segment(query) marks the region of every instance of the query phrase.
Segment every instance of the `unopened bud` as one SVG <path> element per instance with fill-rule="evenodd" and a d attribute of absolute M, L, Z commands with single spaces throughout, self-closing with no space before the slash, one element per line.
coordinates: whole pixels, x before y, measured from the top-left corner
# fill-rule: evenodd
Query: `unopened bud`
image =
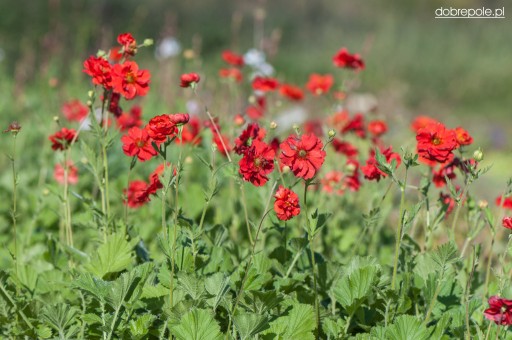
<path fill-rule="evenodd" d="M 488 202 L 485 200 L 480 200 L 479 202 L 478 200 L 478 205 L 480 209 L 484 209 L 488 206 Z"/>
<path fill-rule="evenodd" d="M 484 159 L 484 155 L 482 150 L 480 148 L 476 150 L 475 150 L 473 154 L 473 157 L 475 161 L 479 162 L 483 160 Z"/>
<path fill-rule="evenodd" d="M 282 169 L 283 174 L 289 173 L 291 170 L 292 169 L 288 166 L 284 166 Z"/>
<path fill-rule="evenodd" d="M 86 164 L 88 164 L 88 159 L 86 157 L 82 157 L 80 161 L 81 163 L 85 165 Z"/>
<path fill-rule="evenodd" d="M 188 49 L 183 52 L 183 55 L 186 60 L 187 59 L 194 59 L 195 57 L 195 53 L 192 49 Z"/>
<path fill-rule="evenodd" d="M 97 57 L 102 57 L 106 56 L 106 52 L 103 50 L 98 50 L 97 55 Z"/>
<path fill-rule="evenodd" d="M 60 120 L 60 118 L 58 116 L 53 116 L 53 121 L 57 122 L 58 124 Z"/>
<path fill-rule="evenodd" d="M 351 173 L 353 173 L 356 169 L 357 168 L 356 164 L 355 164 L 351 162 L 349 162 L 346 166 L 346 170 Z"/>
<path fill-rule="evenodd" d="M 154 43 L 153 39 L 151 39 L 147 38 L 149 39 L 144 39 L 143 44 L 144 46 L 148 47 L 153 45 Z"/>
<path fill-rule="evenodd" d="M 93 103 L 91 100 L 88 100 L 86 103 L 86 104 L 88 107 L 92 107 Z"/>
<path fill-rule="evenodd" d="M 187 156 L 184 160 L 184 163 L 187 164 L 192 164 L 193 162 L 193 158 L 191 156 Z"/>
<path fill-rule="evenodd" d="M 270 129 L 276 129 L 277 127 L 277 123 L 275 121 L 271 121 L 273 122 L 270 122 Z"/>
<path fill-rule="evenodd" d="M 250 96 L 249 96 L 248 100 L 250 104 L 255 104 L 256 102 L 256 97 L 252 95 Z"/>
<path fill-rule="evenodd" d="M 46 196 L 49 195 L 50 191 L 48 189 L 44 189 L 42 193 L 45 197 Z"/>
<path fill-rule="evenodd" d="M 330 129 L 328 132 L 328 136 L 331 138 L 333 138 L 336 134 L 335 130 L 334 129 Z"/>
<path fill-rule="evenodd" d="M 90 90 L 89 92 L 88 90 L 88 96 L 89 98 L 93 98 L 94 96 L 94 91 Z"/>

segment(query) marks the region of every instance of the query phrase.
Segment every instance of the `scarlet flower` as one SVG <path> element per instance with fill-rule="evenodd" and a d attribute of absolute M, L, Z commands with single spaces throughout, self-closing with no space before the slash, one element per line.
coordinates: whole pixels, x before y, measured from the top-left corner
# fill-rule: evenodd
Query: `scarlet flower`
<path fill-rule="evenodd" d="M 195 86 L 200 80 L 200 76 L 196 73 L 188 73 L 190 74 L 185 74 L 181 75 L 180 79 L 181 83 L 180 82 L 180 87 L 186 88 L 191 86 Z"/>
<path fill-rule="evenodd" d="M 227 156 L 227 154 L 231 152 L 232 148 L 228 137 L 224 135 L 220 135 L 216 133 L 214 129 L 212 128 L 213 137 L 213 141 L 215 144 L 217 148 L 222 155 Z"/>
<path fill-rule="evenodd" d="M 358 136 L 361 138 L 365 138 L 366 134 L 364 120 L 364 118 L 362 114 L 356 114 L 352 119 L 348 120 L 341 130 L 341 133 L 344 134 L 349 132 L 353 132 Z"/>
<path fill-rule="evenodd" d="M 68 161 L 66 165 L 68 174 L 67 175 L 67 180 L 68 184 L 76 184 L 78 181 L 78 170 L 77 168 L 72 161 Z M 65 182 L 65 168 L 59 163 L 57 163 L 54 168 L 54 179 L 60 184 L 64 184 Z"/>
<path fill-rule="evenodd" d="M 441 165 L 440 169 L 436 172 L 433 167 L 432 169 L 433 175 L 433 179 L 432 180 L 436 187 L 443 187 L 446 183 L 446 178 L 447 178 L 451 180 L 455 178 L 456 178 L 456 173 L 454 172 L 455 168 L 455 163 L 453 162 L 449 162 L 449 163 L 445 165 Z"/>
<path fill-rule="evenodd" d="M 222 52 L 222 59 L 227 63 L 234 66 L 240 67 L 244 66 L 244 61 L 243 56 L 236 54 L 229 50 L 226 50 Z"/>
<path fill-rule="evenodd" d="M 106 89 L 112 89 L 112 68 L 109 62 L 105 59 L 101 57 L 90 56 L 84 63 L 84 68 L 83 72 L 87 74 L 92 77 L 93 84 L 102 86 Z"/>
<path fill-rule="evenodd" d="M 284 84 L 280 86 L 279 92 L 282 96 L 294 101 L 300 101 L 303 99 L 304 95 L 302 89 L 296 86 L 291 85 L 287 84 Z"/>
<path fill-rule="evenodd" d="M 109 51 L 109 54 L 108 59 L 113 62 L 119 62 L 123 57 L 123 53 L 119 52 L 121 51 L 121 47 L 115 46 L 116 47 L 112 47 Z"/>
<path fill-rule="evenodd" d="M 236 68 L 232 68 L 226 69 L 224 68 L 219 70 L 219 75 L 221 78 L 225 78 L 230 79 L 239 83 L 242 82 L 243 78 L 242 72 L 238 69 Z"/>
<path fill-rule="evenodd" d="M 307 89 L 314 95 L 320 95 L 329 92 L 334 82 L 333 76 L 329 74 L 323 75 L 314 73 L 310 75 L 308 83 L 306 85 Z"/>
<path fill-rule="evenodd" d="M 240 114 L 236 114 L 233 120 L 234 124 L 237 126 L 243 126 L 241 125 L 245 124 L 245 120 L 243 116 Z"/>
<path fill-rule="evenodd" d="M 384 121 L 380 120 L 373 120 L 368 123 L 368 131 L 375 137 L 379 137 L 385 133 L 386 133 L 388 129 L 387 125 Z"/>
<path fill-rule="evenodd" d="M 434 123 L 438 123 L 438 121 L 430 117 L 426 116 L 417 116 L 411 124 L 411 128 L 414 132 L 418 133 L 419 130 L 429 125 Z"/>
<path fill-rule="evenodd" d="M 279 147 L 282 151 L 279 157 L 283 165 L 289 166 L 295 176 L 302 178 L 306 180 L 313 178 L 319 170 L 325 159 L 326 153 L 323 149 L 323 144 L 320 139 L 313 134 L 303 134 L 300 138 L 294 135 L 289 136 Z"/>
<path fill-rule="evenodd" d="M 114 64 L 112 71 L 112 85 L 114 91 L 121 94 L 128 100 L 132 99 L 137 96 L 145 96 L 149 90 L 150 74 L 148 70 L 139 70 L 137 63 L 133 61 L 126 61 L 122 64 Z"/>
<path fill-rule="evenodd" d="M 341 48 L 333 57 L 333 62 L 336 67 L 344 68 L 348 68 L 356 70 L 361 70 L 365 68 L 365 65 L 359 54 L 350 54 L 346 48 Z"/>
<path fill-rule="evenodd" d="M 184 125 L 182 130 L 181 141 L 178 137 L 175 142 L 179 144 L 182 143 L 189 143 L 195 145 L 199 145 L 202 140 L 200 133 L 201 126 L 199 118 L 193 116 L 188 123 L 189 124 Z"/>
<path fill-rule="evenodd" d="M 335 151 L 338 153 L 344 154 L 345 156 L 350 158 L 354 157 L 358 155 L 358 150 L 355 146 L 348 142 L 335 138 L 332 142 L 332 145 Z"/>
<path fill-rule="evenodd" d="M 500 196 L 496 198 L 495 202 L 497 206 L 502 207 L 506 209 L 512 209 L 512 197 L 508 197 L 504 198 L 503 204 L 502 201 L 502 196 Z"/>
<path fill-rule="evenodd" d="M 446 128 L 442 123 L 437 122 L 430 124 L 425 127 L 418 130 L 416 138 L 417 142 L 417 151 L 421 160 L 430 165 L 433 165 L 437 163 L 444 163 L 452 159 L 453 157 L 452 151 L 458 147 L 455 132 Z"/>
<path fill-rule="evenodd" d="M 176 127 L 171 120 L 170 115 L 166 114 L 156 116 L 151 119 L 146 126 L 145 129 L 150 138 L 158 144 L 165 142 L 168 138 L 176 133 Z"/>
<path fill-rule="evenodd" d="M 273 171 L 274 167 L 274 162 L 275 152 L 272 148 L 262 141 L 255 139 L 252 143 L 251 147 L 247 150 L 239 162 L 239 172 L 243 177 L 243 179 L 250 182 L 256 186 L 263 186 L 268 180 L 267 175 Z"/>
<path fill-rule="evenodd" d="M 488 300 L 489 308 L 484 311 L 484 316 L 489 320 L 493 321 L 499 325 L 512 325 L 512 300 L 507 299 L 496 296 L 491 296 Z"/>
<path fill-rule="evenodd" d="M 146 129 L 141 129 L 137 127 L 134 127 L 128 130 L 128 134 L 122 136 L 121 140 L 123 143 L 123 152 L 128 156 L 132 157 L 136 156 L 141 161 L 146 161 L 150 159 L 157 154 L 151 144 L 151 139 Z"/>
<path fill-rule="evenodd" d="M 295 216 L 299 215 L 300 211 L 299 199 L 297 194 L 291 190 L 284 187 L 280 185 L 275 195 L 274 210 L 278 219 L 285 221 L 289 220 Z"/>
<path fill-rule="evenodd" d="M 330 171 L 322 178 L 321 182 L 323 191 L 332 194 L 342 195 L 346 191 L 347 187 L 351 191 L 358 191 L 360 187 L 359 174 L 359 165 L 356 161 L 352 160 L 348 160 L 346 168 L 347 170 L 346 174 L 340 171 L 336 170 Z"/>
<path fill-rule="evenodd" d="M 317 136 L 323 136 L 324 134 L 323 130 L 322 123 L 320 120 L 314 119 L 316 120 L 309 120 L 304 123 L 303 130 L 305 134 L 311 133 L 315 134 Z"/>
<path fill-rule="evenodd" d="M 247 107 L 246 112 L 247 116 L 251 119 L 254 120 L 258 120 L 263 117 L 266 106 L 266 100 L 264 96 L 257 96 L 255 105 L 250 105 L 252 106 Z"/>
<path fill-rule="evenodd" d="M 512 229 L 512 217 L 505 217 L 502 219 L 502 223 L 503 227 L 507 228 L 508 229 Z"/>
<path fill-rule="evenodd" d="M 122 33 L 117 37 L 117 41 L 123 48 L 123 54 L 132 56 L 136 54 L 137 50 L 137 44 L 131 33 Z"/>
<path fill-rule="evenodd" d="M 365 178 L 369 180 L 373 180 L 380 181 L 381 177 L 385 177 L 388 175 L 382 171 L 378 167 L 378 163 L 375 157 L 375 151 L 371 150 L 369 159 L 367 160 L 366 165 L 361 167 L 361 171 L 363 172 Z M 387 164 L 388 162 L 390 165 L 393 159 L 396 161 L 396 168 L 401 164 L 401 159 L 399 154 L 392 152 L 392 148 L 390 147 L 386 149 L 380 151 L 385 156 Z"/>
<path fill-rule="evenodd" d="M 448 216 L 453 210 L 455 206 L 455 200 L 448 194 L 442 193 L 441 191 L 440 196 L 440 200 L 444 207 L 446 207 L 446 216 Z"/>
<path fill-rule="evenodd" d="M 164 162 L 156 167 L 154 171 L 150 174 L 149 179 L 149 184 L 146 189 L 146 194 L 149 195 L 154 195 L 159 189 L 163 188 L 163 185 L 160 180 L 160 177 L 163 173 L 165 168 L 164 166 Z M 166 166 L 169 167 L 172 165 L 168 162 L 167 162 Z M 175 173 L 175 168 L 174 170 L 174 175 Z"/>
<path fill-rule="evenodd" d="M 468 145 L 472 144 L 473 143 L 473 139 L 466 130 L 461 127 L 456 127 L 455 130 L 456 140 L 459 146 Z"/>
<path fill-rule="evenodd" d="M 56 151 L 59 150 L 63 151 L 69 148 L 71 144 L 77 133 L 74 129 L 68 129 L 63 127 L 61 130 L 50 136 L 49 135 L 49 139 L 52 143 L 52 149 Z"/>
<path fill-rule="evenodd" d="M 123 190 L 123 192 L 126 198 L 123 201 L 124 204 L 131 208 L 137 208 L 143 205 L 147 201 L 144 196 L 144 193 L 148 185 L 145 181 L 141 180 L 136 180 L 129 183 L 128 188 Z"/>
<path fill-rule="evenodd" d="M 257 91 L 266 92 L 273 91 L 277 89 L 279 85 L 279 83 L 275 78 L 258 76 L 253 79 L 252 84 L 253 89 Z"/>
<path fill-rule="evenodd" d="M 190 119 L 190 115 L 187 113 L 175 113 L 177 114 L 173 114 L 169 115 L 170 119 L 170 120 L 174 125 L 178 126 L 183 125 L 188 123 Z"/>
<path fill-rule="evenodd" d="M 234 150 L 238 155 L 245 154 L 247 150 L 251 147 L 254 140 L 261 140 L 265 137 L 266 131 L 260 127 L 257 123 L 250 123 L 235 140 L 235 145 Z"/>
<path fill-rule="evenodd" d="M 141 116 L 141 107 L 136 105 L 132 107 L 128 113 L 123 113 L 118 117 L 117 118 L 117 124 L 120 130 L 122 131 L 126 131 L 133 127 L 141 127 L 143 122 L 142 123 Z"/>
<path fill-rule="evenodd" d="M 66 119 L 70 121 L 75 121 L 80 122 L 88 115 L 89 109 L 87 106 L 77 99 L 75 99 L 64 103 L 61 108 L 61 111 Z"/>

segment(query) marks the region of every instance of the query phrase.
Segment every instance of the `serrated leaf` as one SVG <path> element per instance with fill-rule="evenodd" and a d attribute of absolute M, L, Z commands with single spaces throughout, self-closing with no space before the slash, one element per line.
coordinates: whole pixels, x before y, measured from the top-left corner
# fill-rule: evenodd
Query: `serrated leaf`
<path fill-rule="evenodd" d="M 193 309 L 184 315 L 181 319 L 179 324 L 171 329 L 171 333 L 179 340 L 218 340 L 222 339 L 222 334 L 219 326 L 213 317 L 208 311 L 200 309 Z"/>
<path fill-rule="evenodd" d="M 386 328 L 386 338 L 390 340 L 408 340 L 412 339 L 417 340 L 426 340 L 430 339 L 431 331 L 424 326 L 422 322 L 415 317 L 410 315 L 401 315 L 395 319 L 394 323 Z"/>
<path fill-rule="evenodd" d="M 205 290 L 204 283 L 202 280 L 192 275 L 187 274 L 183 272 L 178 272 L 178 281 L 181 288 L 189 295 L 192 300 L 199 300 L 204 293 Z"/>
<path fill-rule="evenodd" d="M 147 334 L 151 326 L 151 325 L 156 318 L 154 315 L 146 313 L 140 316 L 135 320 L 131 320 L 129 324 L 129 329 L 131 334 L 135 339 L 139 339 L 143 337 L 143 336 Z"/>
<path fill-rule="evenodd" d="M 36 331 L 37 335 L 39 339 L 46 339 L 51 337 L 52 336 L 52 332 L 50 328 L 46 326 L 40 325 L 39 325 Z"/>
<path fill-rule="evenodd" d="M 314 339 L 314 335 L 313 332 L 316 326 L 314 310 L 311 305 L 295 303 L 289 314 L 277 319 L 270 324 L 270 328 L 263 333 L 271 336 L 275 335 L 278 339 L 296 339 L 307 340 Z"/>
<path fill-rule="evenodd" d="M 205 279 L 205 289 L 209 294 L 214 296 L 213 305 L 214 311 L 222 299 L 229 290 L 229 278 L 222 273 L 215 273 Z"/>
<path fill-rule="evenodd" d="M 42 319 L 52 328 L 58 332 L 60 338 L 64 340 L 66 334 L 66 330 L 75 322 L 75 318 L 78 312 L 77 309 L 67 304 L 59 304 L 54 306 L 50 305 L 47 305 L 43 308 Z"/>
<path fill-rule="evenodd" d="M 242 340 L 248 339 L 261 332 L 268 328 L 268 320 L 266 316 L 257 314 L 249 313 L 242 313 L 234 316 L 233 321 L 234 325 Z"/>
<path fill-rule="evenodd" d="M 107 242 L 100 246 L 89 264 L 84 267 L 96 276 L 102 278 L 107 274 L 119 272 L 128 268 L 133 263 L 133 256 L 132 252 L 139 239 L 135 239 L 128 242 L 123 234 L 113 234 L 107 237 Z"/>
<path fill-rule="evenodd" d="M 77 279 L 76 279 L 73 285 L 87 292 L 93 296 L 98 300 L 102 302 L 106 300 L 111 283 L 100 279 L 95 278 L 92 274 L 88 273 L 84 273 Z"/>

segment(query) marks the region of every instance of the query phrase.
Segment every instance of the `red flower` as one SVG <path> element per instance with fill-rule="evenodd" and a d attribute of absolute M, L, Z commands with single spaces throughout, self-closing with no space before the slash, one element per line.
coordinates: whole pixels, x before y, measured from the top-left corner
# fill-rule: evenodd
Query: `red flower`
<path fill-rule="evenodd" d="M 440 196 L 440 198 L 441 202 L 446 209 L 446 215 L 444 216 L 448 216 L 453 210 L 455 206 L 455 200 L 448 194 L 442 193 L 441 191 Z"/>
<path fill-rule="evenodd" d="M 113 92 L 110 96 L 110 101 L 108 111 L 112 113 L 115 117 L 119 117 L 122 113 L 122 109 L 119 105 L 119 103 L 121 96 L 119 93 Z"/>
<path fill-rule="evenodd" d="M 355 114 L 353 118 L 347 122 L 346 123 L 341 130 L 341 133 L 353 132 L 358 136 L 361 138 L 365 138 L 366 134 L 365 127 L 364 118 L 362 114 Z"/>
<path fill-rule="evenodd" d="M 417 142 L 417 150 L 421 160 L 430 165 L 433 165 L 437 163 L 444 163 L 452 159 L 453 157 L 452 151 L 458 147 L 454 130 L 449 130 L 441 123 L 437 122 L 437 123 L 430 124 L 425 127 L 418 130 L 416 138 Z"/>
<path fill-rule="evenodd" d="M 89 108 L 77 99 L 74 99 L 63 104 L 61 110 L 65 118 L 71 121 L 76 121 L 81 122 L 88 114 Z"/>
<path fill-rule="evenodd" d="M 123 54 L 119 51 L 121 51 L 121 48 L 117 46 L 116 47 L 112 47 L 109 51 L 108 59 L 113 62 L 118 62 L 123 58 Z"/>
<path fill-rule="evenodd" d="M 461 127 L 456 127 L 455 130 L 456 140 L 459 146 L 468 145 L 472 144 L 473 143 L 473 139 L 466 130 Z"/>
<path fill-rule="evenodd" d="M 213 137 L 213 141 L 215 144 L 217 148 L 222 155 L 227 156 L 227 154 L 231 152 L 232 148 L 230 144 L 229 139 L 227 136 L 217 134 L 215 130 L 212 128 Z"/>
<path fill-rule="evenodd" d="M 367 160 L 366 165 L 361 167 L 361 171 L 363 172 L 365 178 L 369 180 L 374 180 L 379 181 L 383 177 L 388 176 L 378 168 L 378 163 L 375 157 L 375 151 L 371 150 L 370 154 L 370 158 Z M 396 161 L 396 168 L 401 164 L 401 159 L 399 154 L 392 152 L 392 148 L 390 147 L 386 149 L 380 151 L 385 156 L 387 164 L 388 162 L 390 165 L 393 159 Z"/>
<path fill-rule="evenodd" d="M 438 121 L 430 117 L 426 116 L 417 116 L 411 124 L 411 128 L 413 131 L 417 133 L 420 129 L 426 127 L 426 126 L 434 123 L 438 123 Z"/>
<path fill-rule="evenodd" d="M 323 130 L 322 123 L 320 120 L 314 119 L 316 120 L 309 120 L 305 122 L 303 126 L 303 130 L 305 134 L 312 133 L 316 135 L 317 136 L 323 136 L 324 134 Z"/>
<path fill-rule="evenodd" d="M 505 217 L 502 219 L 502 223 L 503 227 L 507 228 L 508 229 L 512 229 L 512 217 Z"/>
<path fill-rule="evenodd" d="M 176 133 L 176 129 L 175 125 L 171 120 L 170 115 L 166 114 L 156 116 L 151 119 L 146 126 L 145 129 L 150 138 L 158 144 L 165 142 L 168 138 Z"/>
<path fill-rule="evenodd" d="M 141 180 L 136 180 L 131 182 L 130 181 L 128 188 L 123 190 L 123 192 L 126 198 L 123 201 L 123 203 L 131 208 L 137 208 L 143 205 L 150 199 L 146 196 L 144 194 L 148 185 L 145 181 Z"/>
<path fill-rule="evenodd" d="M 436 187 L 443 187 L 446 183 L 446 177 L 451 180 L 457 177 L 454 171 L 455 169 L 455 162 L 451 162 L 446 165 L 441 165 L 440 169 L 436 172 L 433 167 L 432 169 L 433 175 L 433 180 L 432 180 Z"/>
<path fill-rule="evenodd" d="M 180 82 L 180 87 L 186 88 L 191 86 L 195 86 L 200 80 L 200 76 L 196 73 L 188 73 L 190 74 L 185 74 L 181 75 L 180 79 L 181 83 Z"/>
<path fill-rule="evenodd" d="M 200 144 L 202 140 L 199 134 L 200 132 L 200 122 L 198 118 L 196 117 L 192 117 L 188 123 L 188 124 L 184 125 L 182 131 L 181 140 L 177 139 L 176 138 L 176 143 L 189 143 L 194 145 L 198 145 Z"/>
<path fill-rule="evenodd" d="M 499 325 L 512 325 L 512 300 L 510 300 L 496 296 L 491 296 L 488 300 L 489 308 L 484 311 L 484 316 L 489 320 L 493 321 Z"/>
<path fill-rule="evenodd" d="M 289 136 L 280 146 L 281 151 L 280 158 L 282 164 L 290 167 L 295 176 L 302 178 L 306 180 L 314 177 L 322 165 L 325 159 L 326 153 L 323 149 L 323 144 L 320 139 L 313 134 L 305 134 L 300 138 L 294 135 Z"/>
<path fill-rule="evenodd" d="M 347 170 L 346 174 L 340 171 L 334 170 L 329 172 L 322 178 L 321 182 L 323 191 L 329 193 L 333 193 L 338 195 L 342 195 L 348 187 L 352 191 L 358 191 L 360 187 L 359 174 L 359 165 L 356 161 L 352 160 L 348 160 L 346 168 Z"/>
<path fill-rule="evenodd" d="M 123 113 L 118 117 L 117 118 L 117 124 L 120 130 L 122 131 L 126 131 L 133 127 L 138 127 L 142 126 L 143 123 L 141 119 L 141 107 L 136 105 L 132 107 L 128 113 Z"/>
<path fill-rule="evenodd" d="M 358 54 L 349 54 L 347 48 L 342 48 L 335 54 L 333 58 L 333 62 L 336 67 L 344 68 L 348 68 L 356 70 L 361 70 L 365 68 L 365 64 Z"/>
<path fill-rule="evenodd" d="M 108 61 L 102 57 L 98 57 L 90 56 L 84 63 L 84 68 L 83 72 L 87 74 L 92 77 L 93 84 L 102 86 L 106 89 L 112 89 L 112 68 Z"/>
<path fill-rule="evenodd" d="M 117 41 L 123 48 L 123 54 L 132 56 L 136 54 L 137 50 L 137 44 L 131 33 L 122 33 L 117 37 Z"/>
<path fill-rule="evenodd" d="M 66 166 L 68 174 L 67 175 L 67 180 L 68 184 L 76 184 L 78 181 L 78 170 L 77 168 L 72 161 L 68 161 Z M 59 163 L 58 162 L 55 166 L 53 176 L 54 174 L 54 179 L 60 184 L 64 184 L 65 182 L 65 168 Z"/>
<path fill-rule="evenodd" d="M 238 155 L 245 154 L 247 150 L 251 147 L 254 140 L 261 140 L 265 137 L 266 131 L 260 127 L 257 123 L 250 123 L 235 141 L 235 145 L 234 150 Z"/>
<path fill-rule="evenodd" d="M 386 133 L 388 129 L 387 125 L 384 121 L 380 120 L 373 120 L 368 123 L 368 131 L 375 137 L 379 137 L 385 133 Z"/>
<path fill-rule="evenodd" d="M 174 125 L 178 126 L 183 125 L 188 123 L 190 119 L 190 115 L 187 113 L 175 113 L 177 114 L 173 114 L 169 115 L 170 119 L 170 120 Z"/>
<path fill-rule="evenodd" d="M 277 89 L 279 85 L 278 81 L 275 79 L 276 78 L 256 76 L 252 82 L 252 86 L 254 90 L 264 92 L 273 91 Z"/>
<path fill-rule="evenodd" d="M 240 67 L 244 66 L 244 61 L 243 56 L 236 54 L 229 50 L 226 50 L 222 52 L 222 59 L 227 63 L 234 66 Z"/>
<path fill-rule="evenodd" d="M 240 114 L 236 114 L 233 120 L 234 124 L 237 126 L 241 126 L 245 124 L 245 120 L 243 116 Z"/>
<path fill-rule="evenodd" d="M 121 140 L 123 143 L 123 150 L 126 155 L 132 157 L 136 156 L 141 161 L 146 161 L 150 159 L 157 154 L 151 144 L 151 140 L 146 129 L 141 129 L 137 127 L 134 127 L 129 130 L 127 135 L 122 136 Z"/>
<path fill-rule="evenodd" d="M 223 69 L 225 68 L 219 70 L 219 75 L 222 79 L 223 78 L 231 79 L 239 83 L 242 82 L 243 78 L 242 72 L 239 69 L 235 68 Z"/>
<path fill-rule="evenodd" d="M 497 206 L 502 207 L 508 209 L 512 209 L 512 197 L 506 197 L 502 204 L 502 196 L 500 196 L 496 198 L 495 202 Z"/>
<path fill-rule="evenodd" d="M 336 138 L 332 140 L 332 146 L 333 146 L 336 152 L 343 154 L 348 157 L 351 158 L 358 155 L 358 149 L 350 143 Z"/>
<path fill-rule="evenodd" d="M 126 61 L 122 64 L 115 64 L 112 71 L 113 77 L 112 83 L 114 91 L 121 94 L 128 100 L 132 99 L 136 96 L 145 96 L 149 90 L 150 74 L 148 70 L 139 70 L 137 63 L 133 61 Z"/>
<path fill-rule="evenodd" d="M 279 92 L 282 96 L 294 101 L 300 101 L 303 99 L 304 95 L 302 89 L 296 86 L 291 85 L 287 84 L 284 84 L 280 86 Z"/>
<path fill-rule="evenodd" d="M 77 133 L 74 129 L 68 129 L 63 127 L 61 130 L 50 136 L 49 135 L 49 139 L 52 143 L 52 149 L 56 151 L 59 150 L 64 150 L 68 149 L 74 139 L 76 141 L 75 137 Z"/>
<path fill-rule="evenodd" d="M 295 192 L 280 185 L 275 195 L 274 211 L 276 212 L 278 219 L 285 221 L 290 219 L 300 213 L 300 208 L 298 195 Z"/>
<path fill-rule="evenodd" d="M 268 180 L 267 175 L 273 171 L 274 167 L 274 163 L 275 151 L 265 143 L 257 139 L 255 139 L 252 143 L 251 147 L 247 150 L 242 158 L 239 162 L 239 172 L 243 177 L 243 179 L 250 182 L 256 186 L 263 186 Z"/>
<path fill-rule="evenodd" d="M 258 120 L 263 117 L 266 106 L 266 100 L 264 96 L 258 96 L 257 98 L 256 96 L 256 101 L 255 105 L 250 105 L 252 106 L 247 107 L 246 112 L 247 116 L 251 119 L 254 120 Z"/>
<path fill-rule="evenodd" d="M 333 76 L 329 74 L 324 75 L 316 74 L 315 73 L 310 75 L 308 83 L 306 85 L 307 89 L 314 95 L 320 95 L 329 92 L 334 82 Z"/>

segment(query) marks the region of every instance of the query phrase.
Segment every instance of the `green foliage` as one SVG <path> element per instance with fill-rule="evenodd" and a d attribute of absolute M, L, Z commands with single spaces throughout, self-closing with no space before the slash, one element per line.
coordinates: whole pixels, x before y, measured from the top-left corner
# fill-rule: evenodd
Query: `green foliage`
<path fill-rule="evenodd" d="M 222 335 L 219 326 L 216 322 L 211 314 L 207 310 L 199 309 L 194 309 L 183 315 L 179 324 L 171 329 L 171 333 L 179 340 L 215 340 L 222 339 Z"/>

